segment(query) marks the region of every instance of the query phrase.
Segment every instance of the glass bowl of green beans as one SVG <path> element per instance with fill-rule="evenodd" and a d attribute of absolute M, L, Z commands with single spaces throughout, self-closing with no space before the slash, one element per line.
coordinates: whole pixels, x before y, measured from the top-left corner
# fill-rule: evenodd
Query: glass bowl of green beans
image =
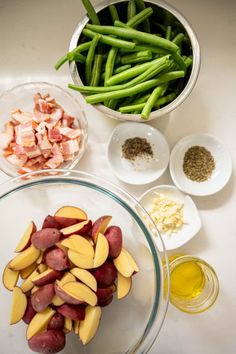
<path fill-rule="evenodd" d="M 188 21 L 180 12 L 170 5 L 159 0 L 131 0 L 127 1 L 119 0 L 104 1 L 98 6 L 94 8 L 89 0 L 82 0 L 87 12 L 86 16 L 80 21 L 72 37 L 68 53 L 57 62 L 56 66 L 57 70 L 64 62 L 69 61 L 72 79 L 74 83 L 67 85 L 72 89 L 79 91 L 83 96 L 88 104 L 92 104 L 98 110 L 111 118 L 118 120 L 142 122 L 155 119 L 169 113 L 176 108 L 188 97 L 196 82 L 200 68 L 200 47 L 195 33 Z"/>

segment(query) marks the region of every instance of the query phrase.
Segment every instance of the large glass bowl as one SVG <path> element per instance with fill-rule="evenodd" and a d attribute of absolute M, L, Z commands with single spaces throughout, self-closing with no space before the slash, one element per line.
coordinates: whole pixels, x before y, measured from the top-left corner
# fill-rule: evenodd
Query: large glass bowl
<path fill-rule="evenodd" d="M 93 220 L 102 215 L 109 214 L 113 216 L 112 223 L 120 226 L 123 231 L 125 247 L 133 254 L 140 268 L 140 272 L 134 276 L 132 289 L 129 295 L 121 301 L 115 300 L 110 306 L 103 308 L 101 322 L 96 336 L 85 348 L 74 334 L 67 335 L 67 344 L 62 353 L 67 354 L 85 353 L 90 354 L 109 354 L 148 353 L 161 328 L 166 313 L 168 301 L 168 291 L 164 291 L 164 278 L 166 274 L 163 268 L 162 261 L 166 256 L 163 245 L 162 251 L 158 249 L 154 241 L 154 237 L 160 237 L 154 224 L 152 232 L 148 230 L 136 211 L 137 206 L 142 209 L 143 213 L 149 218 L 146 212 L 132 196 L 114 185 L 94 176 L 77 171 L 57 170 L 57 175 L 51 176 L 39 176 L 40 172 L 33 174 L 35 178 L 24 180 L 18 177 L 0 185 L 0 228 L 1 232 L 0 245 L 1 253 L 0 268 L 1 274 L 8 261 L 13 257 L 13 251 L 29 220 L 34 220 L 39 225 L 45 215 L 54 213 L 62 205 L 74 205 L 83 208 Z M 29 350 L 25 337 L 26 325 L 22 322 L 15 326 L 9 326 L 9 318 L 11 303 L 11 294 L 0 284 L 0 301 L 1 314 L 0 319 L 1 349 L 2 353 L 27 354 L 33 353 Z"/>
<path fill-rule="evenodd" d="M 156 12 L 157 19 L 166 16 L 174 17 L 181 31 L 186 32 L 191 43 L 193 60 L 192 69 L 187 74 L 184 79 L 181 79 L 182 90 L 178 96 L 173 101 L 150 114 L 149 121 L 168 114 L 182 104 L 192 91 L 196 83 L 200 68 L 200 48 L 197 37 L 191 25 L 188 21 L 176 8 L 164 1 L 160 0 L 149 0 L 145 2 L 146 6 L 151 6 Z M 140 114 L 124 114 L 106 107 L 102 104 L 98 104 L 93 107 L 113 119 L 124 121 L 129 121 L 144 122 Z M 95 7 L 96 12 L 99 13 L 105 24 L 112 24 L 108 22 L 110 17 L 107 5 L 116 4 L 120 14 L 122 14 L 122 3 L 127 3 L 127 1 L 121 0 L 102 0 L 99 5 Z M 88 39 L 82 36 L 82 32 L 89 20 L 88 16 L 84 16 L 78 24 L 72 36 L 69 48 L 70 52 L 81 42 Z M 84 71 L 83 66 L 77 65 L 74 61 L 70 63 L 70 71 L 73 82 L 78 85 L 83 85 Z M 124 12 L 124 17 L 123 21 L 126 22 L 125 18 L 126 12 Z"/>
<path fill-rule="evenodd" d="M 55 98 L 57 103 L 60 104 L 67 114 L 75 117 L 75 126 L 81 129 L 81 136 L 79 150 L 71 161 L 65 162 L 62 164 L 61 168 L 66 168 L 71 169 L 75 167 L 84 154 L 88 137 L 88 126 L 86 116 L 77 99 L 68 91 L 57 85 L 45 82 L 30 82 L 28 83 L 20 84 L 4 92 L 0 96 L 0 132 L 3 130 L 4 124 L 10 120 L 10 112 L 18 108 L 26 112 L 33 112 L 33 104 L 34 106 L 33 98 L 36 93 L 39 92 L 43 95 L 48 93 Z M 18 175 L 17 171 L 19 168 L 8 162 L 2 155 L 2 151 L 0 148 L 0 169 L 8 175 L 13 177 Z"/>

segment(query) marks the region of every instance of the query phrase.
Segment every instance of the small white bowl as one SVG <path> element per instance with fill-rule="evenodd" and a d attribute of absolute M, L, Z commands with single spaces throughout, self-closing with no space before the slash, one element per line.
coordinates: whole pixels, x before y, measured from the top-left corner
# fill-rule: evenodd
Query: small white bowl
<path fill-rule="evenodd" d="M 169 158 L 169 147 L 163 135 L 156 129 L 151 126 L 144 124 L 127 122 L 119 124 L 113 131 L 108 144 L 108 152 L 107 150 L 108 161 L 115 175 L 121 180 L 130 184 L 141 185 L 153 182 L 163 174 L 168 166 Z M 122 156 L 122 146 L 126 139 L 135 137 L 146 138 L 149 143 L 151 144 L 153 152 L 153 157 L 147 158 L 138 158 L 134 161 L 130 161 Z"/>
<path fill-rule="evenodd" d="M 178 188 L 183 191 L 192 195 L 203 196 L 211 195 L 222 189 L 228 181 L 232 172 L 232 161 L 228 152 L 220 141 L 213 136 L 208 134 L 194 134 L 182 138 L 174 147 L 171 153 L 170 160 L 170 173 L 173 181 Z M 204 182 L 197 182 L 193 181 L 186 176 L 183 170 L 183 162 L 186 151 L 191 147 L 196 145 L 205 147 L 209 151 L 210 151 L 215 161 L 215 168 L 210 178 Z"/>
<path fill-rule="evenodd" d="M 161 185 L 152 188 L 146 191 L 139 199 L 140 204 L 149 212 L 151 208 L 153 198 L 155 197 L 155 193 L 164 194 L 168 198 L 172 199 L 183 204 L 183 214 L 184 224 L 178 231 L 171 234 L 160 232 L 164 243 L 167 250 L 172 250 L 184 245 L 198 233 L 201 228 L 202 224 L 200 216 L 198 211 L 191 197 L 186 195 L 180 191 L 174 186 L 170 185 Z M 159 241 L 157 237 L 156 241 L 159 247 Z"/>

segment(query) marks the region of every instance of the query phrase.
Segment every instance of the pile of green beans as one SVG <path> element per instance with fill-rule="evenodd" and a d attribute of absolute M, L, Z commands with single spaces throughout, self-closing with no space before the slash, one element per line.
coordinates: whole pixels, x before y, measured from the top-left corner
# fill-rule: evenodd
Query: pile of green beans
<path fill-rule="evenodd" d="M 95 104 L 101 103 L 110 108 L 118 111 L 122 114 L 140 114 L 142 119 L 147 120 L 152 111 L 159 109 L 174 100 L 183 89 L 192 67 L 192 52 L 191 43 L 186 32 L 176 19 L 166 11 L 165 16 L 160 20 L 155 6 L 150 5 L 146 7 L 145 0 L 130 0 L 120 9 L 120 3 L 116 5 L 109 5 L 106 11 L 106 25 L 102 25 L 102 15 L 95 12 L 90 0 L 81 0 L 91 21 L 83 28 L 82 37 L 83 43 L 79 43 L 77 47 L 59 59 L 55 66 L 56 71 L 65 63 L 75 61 L 84 85 L 69 84 L 68 87 L 86 95 L 86 103 Z M 126 13 L 124 13 L 124 6 L 126 6 Z M 110 19 L 110 26 L 108 20 L 108 15 Z"/>

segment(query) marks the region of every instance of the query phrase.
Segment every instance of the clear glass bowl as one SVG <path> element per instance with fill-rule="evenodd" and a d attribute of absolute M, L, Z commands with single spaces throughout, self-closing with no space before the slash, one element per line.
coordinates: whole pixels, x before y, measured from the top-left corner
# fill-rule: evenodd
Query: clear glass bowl
<path fill-rule="evenodd" d="M 57 85 L 44 82 L 30 82 L 13 87 L 13 88 L 2 93 L 0 97 L 0 132 L 2 131 L 5 123 L 10 120 L 10 114 L 12 110 L 17 109 L 28 112 L 33 112 L 33 98 L 35 93 L 39 92 L 42 94 L 50 93 L 68 114 L 76 118 L 75 123 L 81 130 L 82 134 L 81 133 L 80 149 L 72 161 L 65 162 L 61 167 L 71 169 L 75 167 L 83 155 L 86 147 L 88 136 L 88 129 L 87 120 L 85 114 L 76 98 L 66 90 Z M 8 162 L 2 155 L 2 151 L 0 149 L 0 169 L 8 175 L 13 177 L 18 175 L 17 170 L 19 169 Z"/>
<path fill-rule="evenodd" d="M 84 348 L 78 338 L 70 333 L 67 338 L 67 344 L 62 353 L 67 354 L 85 353 L 90 354 L 123 354 L 134 353 L 139 354 L 148 352 L 157 336 L 161 328 L 167 309 L 169 292 L 164 292 L 164 284 L 166 273 L 162 264 L 163 257 L 167 260 L 163 243 L 160 251 L 154 241 L 155 236 L 161 239 L 154 224 L 152 232 L 148 229 L 140 218 L 136 210 L 137 205 L 149 219 L 148 214 L 132 196 L 118 187 L 99 178 L 79 171 L 56 170 L 57 176 L 40 176 L 40 171 L 28 174 L 35 177 L 27 181 L 19 177 L 0 185 L 0 228 L 2 235 L 0 239 L 1 258 L 0 263 L 0 273 L 13 256 L 13 251 L 29 220 L 34 220 L 38 225 L 46 215 L 54 213 L 61 205 L 76 205 L 84 209 L 93 220 L 102 215 L 113 215 L 112 223 L 120 226 L 123 231 L 125 247 L 132 252 L 140 268 L 140 272 L 134 276 L 132 289 L 129 295 L 121 301 L 115 299 L 109 307 L 103 309 L 101 322 L 96 337 Z M 9 347 L 16 354 L 28 354 L 33 353 L 28 349 L 25 337 L 26 325 L 22 322 L 16 326 L 9 326 L 9 318 L 11 303 L 11 294 L 0 284 L 1 296 L 0 301 L 1 311 L 0 321 L 1 341 L 1 349 L 3 353 L 9 352 Z"/>
<path fill-rule="evenodd" d="M 180 94 L 171 102 L 162 108 L 155 111 L 150 114 L 149 121 L 168 114 L 182 104 L 189 95 L 194 87 L 196 83 L 200 69 L 200 48 L 197 37 L 192 27 L 186 18 L 174 7 L 164 1 L 158 0 L 149 0 L 144 3 L 153 7 L 157 7 L 158 15 L 163 14 L 166 12 L 174 16 L 179 23 L 179 26 L 183 28 L 187 33 L 191 42 L 193 60 L 192 69 L 190 75 L 186 78 L 184 87 Z M 141 119 L 140 114 L 123 114 L 117 111 L 111 109 L 101 104 L 96 104 L 94 108 L 105 114 L 110 118 L 123 121 L 128 121 L 145 122 Z M 81 39 L 82 31 L 90 19 L 85 15 L 78 24 L 72 36 L 69 48 L 70 52 L 77 46 Z M 71 76 L 74 83 L 78 85 L 84 85 L 75 62 L 70 62 L 70 68 Z M 95 7 L 96 12 L 101 12 L 101 16 L 108 5 L 115 4 L 119 4 L 126 1 L 122 0 L 105 0 Z M 106 18 L 104 22 L 108 22 Z M 107 15 L 103 14 L 105 18 Z"/>

